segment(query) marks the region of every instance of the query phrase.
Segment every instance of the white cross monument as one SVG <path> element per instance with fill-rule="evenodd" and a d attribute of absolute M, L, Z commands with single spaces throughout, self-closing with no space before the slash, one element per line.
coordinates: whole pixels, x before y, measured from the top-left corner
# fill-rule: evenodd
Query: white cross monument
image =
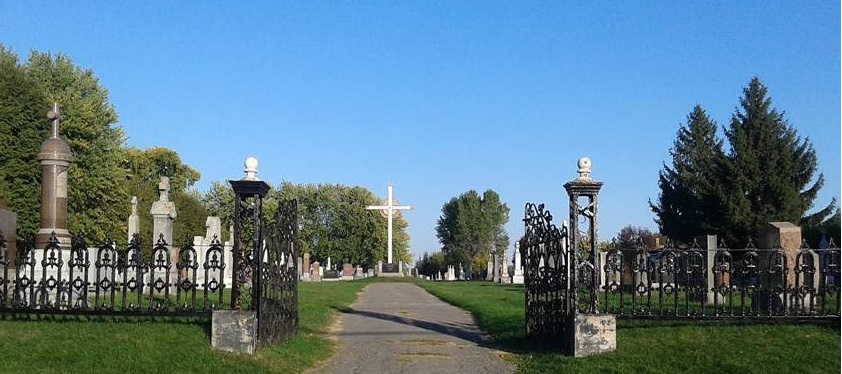
<path fill-rule="evenodd" d="M 392 258 L 393 216 L 401 210 L 410 210 L 413 208 L 408 205 L 395 205 L 396 202 L 393 198 L 393 186 L 391 182 L 387 185 L 387 201 L 386 205 L 370 206 L 366 206 L 366 210 L 380 210 L 384 212 L 387 217 L 387 222 L 388 242 L 387 246 L 388 258 L 388 263 L 393 263 Z"/>

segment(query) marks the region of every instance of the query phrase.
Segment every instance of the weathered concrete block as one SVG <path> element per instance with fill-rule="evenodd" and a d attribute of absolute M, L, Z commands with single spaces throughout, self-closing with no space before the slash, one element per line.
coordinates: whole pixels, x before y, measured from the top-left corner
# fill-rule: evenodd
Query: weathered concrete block
<path fill-rule="evenodd" d="M 616 350 L 616 317 L 613 315 L 600 315 L 580 314 L 575 317 L 573 329 L 573 355 L 576 357 L 582 357 L 614 351 Z"/>
<path fill-rule="evenodd" d="M 256 313 L 252 311 L 217 310 L 212 312 L 212 321 L 211 342 L 213 349 L 229 352 L 245 354 L 252 354 L 255 352 L 257 340 L 257 320 Z"/>

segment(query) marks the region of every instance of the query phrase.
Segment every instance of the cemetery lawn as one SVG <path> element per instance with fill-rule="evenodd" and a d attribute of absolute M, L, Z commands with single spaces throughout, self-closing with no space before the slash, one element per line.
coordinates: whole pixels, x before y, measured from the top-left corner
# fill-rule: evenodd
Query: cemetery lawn
<path fill-rule="evenodd" d="M 354 301 L 358 292 L 370 282 L 343 282 L 299 283 L 300 330 L 298 336 L 283 344 L 261 349 L 253 356 L 237 355 L 213 351 L 210 346 L 209 330 L 210 322 L 192 323 L 188 321 L 146 321 L 142 322 L 114 321 L 81 321 L 68 318 L 58 321 L 22 321 L 0 320 L 0 373 L 256 373 L 299 373 L 332 356 L 334 344 L 327 337 L 328 329 L 338 309 L 344 309 Z"/>
<path fill-rule="evenodd" d="M 472 313 L 480 328 L 493 337 L 500 350 L 514 353 L 509 359 L 518 366 L 518 371 L 524 373 L 754 373 L 762 374 L 783 373 L 840 373 L 840 340 L 839 325 L 823 326 L 810 324 L 784 323 L 775 324 L 677 321 L 636 321 L 618 320 L 617 351 L 602 355 L 576 359 L 553 353 L 547 348 L 526 340 L 524 336 L 524 298 L 522 285 L 503 285 L 486 282 L 418 282 L 417 284 L 441 299 Z"/>

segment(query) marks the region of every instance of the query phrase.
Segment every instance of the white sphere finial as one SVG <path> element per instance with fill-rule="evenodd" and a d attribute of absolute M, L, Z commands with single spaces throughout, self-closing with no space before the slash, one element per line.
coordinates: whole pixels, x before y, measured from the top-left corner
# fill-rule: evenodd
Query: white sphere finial
<path fill-rule="evenodd" d="M 577 163 L 579 176 L 578 179 L 583 179 L 587 180 L 591 179 L 589 175 L 591 172 L 591 160 L 586 157 L 579 158 Z"/>
<path fill-rule="evenodd" d="M 258 180 L 257 176 L 257 172 L 258 162 L 256 158 L 250 156 L 245 159 L 244 163 L 245 169 L 244 168 L 245 175 L 244 180 Z"/>

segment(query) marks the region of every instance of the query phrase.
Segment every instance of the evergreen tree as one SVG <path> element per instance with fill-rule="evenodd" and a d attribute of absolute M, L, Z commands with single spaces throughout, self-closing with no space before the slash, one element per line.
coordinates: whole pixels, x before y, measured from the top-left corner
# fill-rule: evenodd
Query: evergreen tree
<path fill-rule="evenodd" d="M 672 166 L 664 165 L 664 169 L 660 171 L 658 183 L 660 192 L 657 202 L 649 201 L 650 207 L 656 216 L 655 220 L 659 227 L 661 233 L 677 241 L 690 242 L 693 237 L 701 234 L 721 231 L 723 214 L 722 199 L 723 192 L 719 181 L 724 165 L 724 154 L 722 148 L 722 141 L 716 137 L 716 126 L 701 106 L 696 105 L 687 117 L 687 122 L 679 128 L 673 147 L 670 151 Z"/>
<path fill-rule="evenodd" d="M 818 192 L 824 183 L 824 176 L 820 172 L 816 178 L 817 158 L 809 139 L 799 137 L 795 129 L 789 125 L 783 114 L 772 107 L 772 101 L 767 95 L 767 89 L 756 76 L 743 91 L 740 107 L 736 109 L 726 133 L 731 148 L 725 173 L 720 180 L 728 193 L 725 199 L 728 230 L 724 234 L 730 245 L 741 245 L 749 238 L 754 238 L 762 226 L 768 222 L 781 221 L 802 224 L 821 222 L 834 211 L 835 199 L 824 208 L 810 215 L 805 214 L 812 208 Z"/>

